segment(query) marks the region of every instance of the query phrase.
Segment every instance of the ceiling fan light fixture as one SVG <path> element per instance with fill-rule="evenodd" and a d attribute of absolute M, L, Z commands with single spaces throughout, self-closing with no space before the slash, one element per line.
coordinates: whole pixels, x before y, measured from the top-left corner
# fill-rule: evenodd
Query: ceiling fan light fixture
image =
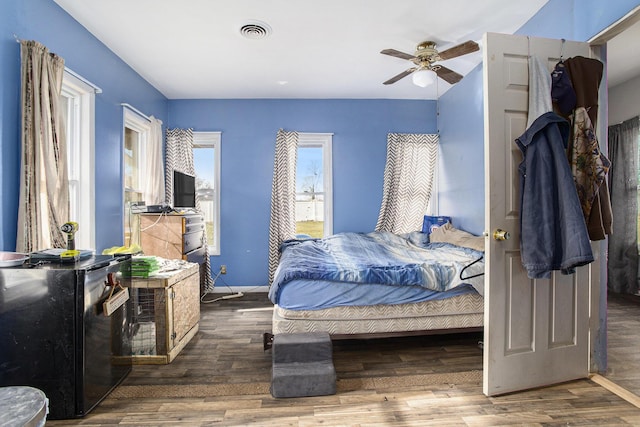
<path fill-rule="evenodd" d="M 421 87 L 426 87 L 432 84 L 436 81 L 437 76 L 435 72 L 431 70 L 426 68 L 422 68 L 414 72 L 412 76 L 412 80 L 415 85 Z"/>

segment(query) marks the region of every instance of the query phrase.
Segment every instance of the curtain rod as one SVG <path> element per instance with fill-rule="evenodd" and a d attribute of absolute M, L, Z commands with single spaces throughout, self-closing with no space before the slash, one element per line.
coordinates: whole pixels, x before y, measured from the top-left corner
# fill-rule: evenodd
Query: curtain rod
<path fill-rule="evenodd" d="M 98 93 L 96 94 L 102 93 L 102 89 L 96 85 L 86 79 L 67 67 L 65 67 L 65 72 L 69 74 L 79 80 L 83 83 L 91 87 L 94 91 L 94 93 Z"/>
<path fill-rule="evenodd" d="M 140 111 L 134 107 L 127 103 L 121 103 L 121 106 L 125 107 L 129 109 L 137 114 L 143 118 L 144 118 L 150 122 L 152 121 L 150 117 Z"/>
<path fill-rule="evenodd" d="M 69 68 L 65 66 L 65 72 L 69 73 L 72 76 L 79 80 L 83 83 L 91 87 L 94 91 L 94 93 L 102 93 L 102 89 L 98 86 L 89 81 L 85 78 L 81 76 Z M 21 40 L 14 32 L 13 37 L 17 43 L 21 43 Z"/>

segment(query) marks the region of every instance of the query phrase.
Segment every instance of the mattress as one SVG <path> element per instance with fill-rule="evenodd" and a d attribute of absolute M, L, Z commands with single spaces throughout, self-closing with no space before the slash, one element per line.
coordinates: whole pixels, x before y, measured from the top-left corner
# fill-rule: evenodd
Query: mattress
<path fill-rule="evenodd" d="M 367 284 L 318 280 L 295 279 L 287 283 L 282 287 L 277 301 L 273 301 L 280 307 L 292 310 L 313 310 L 324 309 L 339 306 L 367 306 L 387 304 L 402 304 L 449 298 L 455 296 L 467 293 L 477 293 L 471 285 L 463 284 L 447 291 L 441 292 L 435 291 L 419 286 L 401 286 L 371 283 Z"/>
<path fill-rule="evenodd" d="M 317 310 L 288 310 L 275 305 L 272 322 L 272 334 L 322 331 L 334 336 L 368 334 L 381 335 L 395 333 L 425 333 L 443 330 L 478 328 L 483 326 L 484 300 L 482 296 L 474 292 L 443 299 L 403 304 L 363 306 L 343 306 Z"/>

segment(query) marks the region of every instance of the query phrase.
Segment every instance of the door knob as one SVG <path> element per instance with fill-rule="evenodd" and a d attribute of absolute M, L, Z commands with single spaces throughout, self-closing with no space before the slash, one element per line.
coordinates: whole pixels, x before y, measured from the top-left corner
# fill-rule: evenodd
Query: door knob
<path fill-rule="evenodd" d="M 500 229 L 496 229 L 493 233 L 493 238 L 498 241 L 502 241 L 507 240 L 510 238 L 510 233 L 507 231 Z"/>

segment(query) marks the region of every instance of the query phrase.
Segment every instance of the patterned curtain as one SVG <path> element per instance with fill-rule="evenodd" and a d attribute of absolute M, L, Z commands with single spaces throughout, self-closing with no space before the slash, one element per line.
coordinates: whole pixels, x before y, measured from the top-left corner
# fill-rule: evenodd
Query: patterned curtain
<path fill-rule="evenodd" d="M 193 149 L 193 129 L 167 129 L 166 133 L 165 164 L 165 202 L 173 207 L 173 176 L 174 170 L 195 176 L 195 171 Z M 214 283 L 211 277 L 211 269 L 208 246 L 205 233 L 204 238 L 204 262 L 201 267 L 200 282 L 202 293 L 212 292 L 214 287 Z M 196 210 L 200 211 L 200 202 L 196 193 Z"/>
<path fill-rule="evenodd" d="M 423 218 L 430 200 L 436 165 L 439 139 L 437 134 L 407 134 L 389 133 L 387 144 L 387 158 L 385 166 L 382 203 L 376 227 L 376 231 L 386 231 L 396 233 L 405 233 L 421 229 Z"/>
<path fill-rule="evenodd" d="M 59 115 L 59 101 L 64 70 L 64 60 L 36 41 L 21 41 L 21 97 L 22 111 L 20 195 L 19 200 L 16 251 L 26 253 L 53 247 L 62 248 L 67 247 L 64 236 L 59 227 L 69 220 L 69 191 L 67 163 L 66 140 L 62 121 Z"/>
<path fill-rule="evenodd" d="M 295 236 L 296 225 L 295 220 L 295 179 L 297 158 L 298 132 L 278 130 L 275 149 L 270 218 L 269 237 L 269 284 L 271 284 L 279 261 L 279 247 L 282 242 Z"/>
<path fill-rule="evenodd" d="M 608 132 L 609 157 L 611 161 L 609 181 L 613 221 L 612 232 L 609 236 L 608 247 L 608 290 L 618 293 L 636 294 L 639 290 L 638 281 L 638 251 L 637 232 L 638 210 L 637 200 L 638 166 L 637 162 L 640 127 L 640 118 L 636 117 L 620 124 L 609 127 Z"/>

